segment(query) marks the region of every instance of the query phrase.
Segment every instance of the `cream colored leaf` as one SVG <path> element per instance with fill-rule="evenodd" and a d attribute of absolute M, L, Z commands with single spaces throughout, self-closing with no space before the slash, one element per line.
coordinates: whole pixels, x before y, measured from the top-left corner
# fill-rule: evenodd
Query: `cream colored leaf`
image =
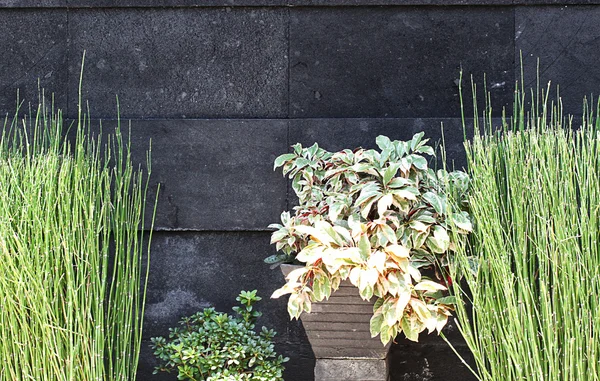
<path fill-rule="evenodd" d="M 297 287 L 301 285 L 299 283 L 295 283 L 291 282 L 293 283 L 287 283 L 279 289 L 275 290 L 271 296 L 272 299 L 276 299 L 283 295 L 293 293 Z"/>
<path fill-rule="evenodd" d="M 415 298 L 411 298 L 409 302 L 410 305 L 413 310 L 419 318 L 420 321 L 424 324 L 427 320 L 431 318 L 431 314 L 427 307 L 427 306 L 424 302 L 420 300 Z"/>
<path fill-rule="evenodd" d="M 333 238 L 331 237 L 325 232 L 316 228 L 311 226 L 302 225 L 298 225 L 293 228 L 298 232 L 302 234 L 309 235 L 312 240 L 326 245 L 330 245 L 333 241 Z"/>
<path fill-rule="evenodd" d="M 398 299 L 395 305 L 396 311 L 396 318 L 397 318 L 399 322 L 402 318 L 404 314 L 406 307 L 411 299 L 411 293 L 409 292 L 403 292 L 398 295 Z"/>
<path fill-rule="evenodd" d="M 434 292 L 440 290 L 446 290 L 448 289 L 444 286 L 436 282 L 429 280 L 424 280 L 415 285 L 414 289 L 416 290 L 425 291 L 429 291 Z"/>
<path fill-rule="evenodd" d="M 394 245 L 390 245 L 384 248 L 385 251 L 396 259 L 397 258 L 409 258 L 410 256 L 410 250 L 406 247 L 402 245 L 396 244 Z"/>
<path fill-rule="evenodd" d="M 311 265 L 323 257 L 323 251 L 325 247 L 318 245 L 309 245 L 297 254 L 296 259 L 301 262 Z"/>
<path fill-rule="evenodd" d="M 436 330 L 438 320 L 437 319 L 438 315 L 436 311 L 430 309 L 429 311 L 431 316 L 430 317 L 425 323 L 427 329 L 429 334 L 430 334 L 435 330 Z"/>
<path fill-rule="evenodd" d="M 374 268 L 369 268 L 371 269 L 363 270 L 360 273 L 359 284 L 359 289 L 366 289 L 364 288 L 369 287 L 373 288 L 375 284 L 376 284 L 379 277 L 379 272 Z"/>
<path fill-rule="evenodd" d="M 437 313 L 436 318 L 437 318 L 436 329 L 439 332 L 437 333 L 441 333 L 442 330 L 447 323 L 449 317 L 442 313 Z"/>
<path fill-rule="evenodd" d="M 385 263 L 387 259 L 387 257 L 385 253 L 381 251 L 378 250 L 373 253 L 372 253 L 367 262 L 367 266 L 371 268 L 375 268 L 382 275 L 385 270 Z"/>
<path fill-rule="evenodd" d="M 305 267 L 301 267 L 294 270 L 289 273 L 286 277 L 288 283 L 297 283 L 301 276 L 302 276 L 309 271 L 309 268 Z"/>
<path fill-rule="evenodd" d="M 407 270 L 410 275 L 416 282 L 420 282 L 421 280 L 421 274 L 419 270 L 411 265 L 409 265 Z"/>
<path fill-rule="evenodd" d="M 386 194 L 378 200 L 377 205 L 378 213 L 381 218 L 384 214 L 392 204 L 393 200 L 393 194 L 389 193 L 387 194 Z"/>
<path fill-rule="evenodd" d="M 354 267 L 350 272 L 349 279 L 352 284 L 357 287 L 359 287 L 359 282 L 362 270 L 362 269 L 358 267 Z"/>

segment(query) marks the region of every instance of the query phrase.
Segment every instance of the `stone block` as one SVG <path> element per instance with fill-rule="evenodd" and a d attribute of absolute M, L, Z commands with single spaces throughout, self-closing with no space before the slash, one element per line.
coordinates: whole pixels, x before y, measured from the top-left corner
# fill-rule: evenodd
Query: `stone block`
<path fill-rule="evenodd" d="M 268 225 L 279 221 L 280 213 L 286 209 L 286 198 L 287 186 L 281 172 L 273 172 L 273 162 L 276 157 L 287 151 L 287 122 L 282 120 L 135 120 L 131 122 L 132 162 L 146 165 L 146 151 L 152 145 L 152 169 L 149 200 L 153 200 L 160 183 L 159 199 L 155 226 L 156 230 L 266 230 Z M 103 129 L 107 134 L 114 128 L 116 121 L 103 121 Z M 122 122 L 123 133 L 127 134 L 127 122 Z M 148 218 L 152 208 L 148 204 Z M 94 120 L 93 124 L 97 130 L 98 123 Z"/>
<path fill-rule="evenodd" d="M 0 0 L 0 8 L 47 8 L 66 7 L 67 3 L 67 0 Z"/>
<path fill-rule="evenodd" d="M 478 380 L 459 359 L 445 343 L 436 345 L 426 345 L 419 343 L 414 343 L 407 340 L 397 340 L 397 344 L 392 345 L 390 353 L 388 357 L 390 376 L 390 380 L 415 381 L 432 381 L 436 380 L 455 381 L 473 381 Z M 461 346 L 457 346 L 456 348 L 462 357 L 466 359 L 471 367 L 474 367 L 474 362 L 467 347 Z"/>
<path fill-rule="evenodd" d="M 388 374 L 386 366 L 386 360 L 379 360 L 337 359 L 317 359 L 315 367 L 315 381 L 388 381 Z"/>
<path fill-rule="evenodd" d="M 394 118 L 459 117 L 458 80 L 461 66 L 468 79 L 472 73 L 474 78 L 483 80 L 483 74 L 487 73 L 488 88 L 501 106 L 511 104 L 513 88 L 514 16 L 513 9 L 506 7 L 475 7 L 466 9 L 458 7 L 427 7 L 333 8 L 299 8 L 290 10 L 290 116 L 298 118 L 311 117 L 359 118 L 364 117 Z M 495 112 L 500 115 L 501 107 Z"/>
<path fill-rule="evenodd" d="M 39 89 L 45 89 L 45 100 L 49 105 L 52 100 L 52 93 L 56 93 L 55 100 L 56 106 L 66 106 L 67 54 L 67 10 L 47 10 L 41 11 L 17 9 L 0 9 L 0 47 L 3 57 L 0 67 L 0 114 L 13 114 L 16 108 L 17 100 L 17 90 L 21 101 L 25 100 L 21 111 L 25 111 L 29 103 L 36 105 L 38 101 Z"/>
<path fill-rule="evenodd" d="M 551 80 L 551 96 L 556 96 L 556 86 L 558 85 L 565 112 L 581 115 L 583 97 L 593 95 L 595 101 L 600 95 L 600 68 L 597 63 L 597 55 L 600 48 L 600 39 L 597 38 L 600 33 L 600 7 L 584 6 L 563 7 L 559 6 L 546 6 L 542 7 L 517 7 L 515 11 L 516 47 L 515 63 L 519 63 L 519 52 L 522 51 L 524 62 L 525 88 L 536 87 L 537 61 L 539 57 L 540 86 L 544 89 Z"/>
<path fill-rule="evenodd" d="M 230 117 L 271 118 L 287 116 L 287 11 L 282 9 L 200 8 L 116 8 L 100 10 L 94 9 L 72 9 L 69 14 L 69 36 L 71 41 L 69 55 L 69 81 L 70 117 L 74 116 L 79 83 L 79 70 L 82 52 L 86 50 L 86 61 L 83 85 L 83 98 L 89 100 L 93 117 L 110 118 L 116 115 L 115 95 L 119 96 L 122 118 L 169 118 Z"/>
<path fill-rule="evenodd" d="M 521 4 L 525 5 L 538 4 L 562 4 L 566 5 L 585 4 L 599 4 L 600 0 L 204 0 L 201 4 L 194 0 L 161 0 L 160 7 L 222 7 L 226 6 L 233 7 L 260 6 L 348 6 L 403 6 L 426 5 L 441 5 L 445 6 L 452 5 L 464 6 L 475 5 L 500 5 Z M 69 7 L 85 7 L 89 8 L 96 7 L 157 7 L 156 1 L 150 0 L 97 0 L 92 3 L 88 0 L 41 0 L 36 1 L 30 0 L 4 0 L 5 6 L 37 7 L 39 2 L 46 6 L 64 6 L 65 1 Z"/>

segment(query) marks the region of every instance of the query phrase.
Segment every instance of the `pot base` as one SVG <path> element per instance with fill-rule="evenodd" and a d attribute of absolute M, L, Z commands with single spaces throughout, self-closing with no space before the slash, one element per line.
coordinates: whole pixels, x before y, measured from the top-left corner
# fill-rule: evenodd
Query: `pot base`
<path fill-rule="evenodd" d="M 315 381 L 388 381 L 388 371 L 385 359 L 322 359 L 316 359 L 315 372 L 314 370 Z"/>

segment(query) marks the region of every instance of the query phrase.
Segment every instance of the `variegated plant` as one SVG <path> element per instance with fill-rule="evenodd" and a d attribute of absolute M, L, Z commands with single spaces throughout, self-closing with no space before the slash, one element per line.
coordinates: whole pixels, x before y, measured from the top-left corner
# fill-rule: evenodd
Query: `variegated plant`
<path fill-rule="evenodd" d="M 294 215 L 284 211 L 281 217 L 282 223 L 270 225 L 275 230 L 271 240 L 281 253 L 265 259 L 267 263 L 301 262 L 305 265 L 287 275 L 287 283 L 273 294 L 273 299 L 289 293 L 288 312 L 292 318 L 298 318 L 303 311 L 311 312 L 311 303 L 327 299 L 342 281 L 348 280 L 357 287 L 363 300 L 377 297 L 371 322 L 372 337 L 379 335 L 384 345 L 402 331 L 409 340 L 417 341 L 419 333 L 426 329 L 430 332 L 443 329 L 451 312 L 454 299 L 447 294 L 445 271 L 447 257 L 453 248 L 451 229 L 466 234 L 471 230 L 469 215 L 460 209 L 468 184 L 468 176 L 462 172 L 432 171 L 425 156 L 434 156 L 434 151 L 419 132 L 409 141 L 393 141 L 382 135 L 375 140 L 380 150 L 345 150 L 333 153 L 322 149 L 316 144 L 307 149 L 296 143 L 292 152 L 276 158 L 275 168 L 283 166 L 283 174 L 288 176 L 299 199 Z M 450 203 L 446 190 L 451 188 L 455 192 Z"/>

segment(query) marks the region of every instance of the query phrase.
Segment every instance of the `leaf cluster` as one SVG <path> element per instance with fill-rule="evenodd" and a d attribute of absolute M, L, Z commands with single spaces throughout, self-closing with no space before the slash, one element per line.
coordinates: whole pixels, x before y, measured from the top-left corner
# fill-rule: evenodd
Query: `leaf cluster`
<path fill-rule="evenodd" d="M 288 312 L 292 318 L 298 318 L 303 311 L 311 312 L 311 303 L 328 298 L 339 286 L 342 281 L 348 280 L 357 287 L 363 299 L 377 298 L 371 323 L 372 337 L 379 335 L 384 345 L 402 331 L 409 340 L 417 341 L 419 333 L 425 330 L 439 332 L 446 323 L 454 300 L 446 294 L 446 268 L 457 239 L 471 231 L 472 227 L 467 212 L 463 211 L 469 179 L 464 172 L 435 171 L 429 168 L 426 156 L 434 156 L 434 149 L 428 145 L 423 133 L 418 133 L 409 141 L 393 141 L 382 135 L 375 140 L 380 150 L 350 149 L 330 153 L 316 145 L 304 149 L 300 144 L 293 145 L 293 152 L 279 156 L 275 162 L 275 168 L 282 167 L 284 174 L 292 180 L 292 186 L 300 201 L 293 215 L 283 211 L 280 224 L 269 225 L 275 229 L 270 240 L 281 253 L 266 259 L 266 263 L 299 262 L 305 266 L 289 274 L 285 285 L 273 293 L 273 298 L 289 293 Z M 459 231 L 459 235 L 450 235 L 448 231 Z M 452 189 L 455 194 L 449 195 L 447 189 Z"/>
<path fill-rule="evenodd" d="M 254 291 L 242 291 L 236 299 L 241 304 L 233 309 L 238 315 L 234 316 L 218 312 L 212 307 L 180 320 L 180 327 L 170 329 L 169 339 L 161 337 L 152 338 L 152 348 L 161 365 L 156 368 L 154 373 L 176 371 L 180 380 L 205 381 L 282 381 L 283 365 L 288 359 L 276 354 L 272 340 L 276 333 L 263 327 L 260 333 L 255 332 L 255 320 L 262 314 L 254 309 L 254 303 L 262 299 Z"/>

